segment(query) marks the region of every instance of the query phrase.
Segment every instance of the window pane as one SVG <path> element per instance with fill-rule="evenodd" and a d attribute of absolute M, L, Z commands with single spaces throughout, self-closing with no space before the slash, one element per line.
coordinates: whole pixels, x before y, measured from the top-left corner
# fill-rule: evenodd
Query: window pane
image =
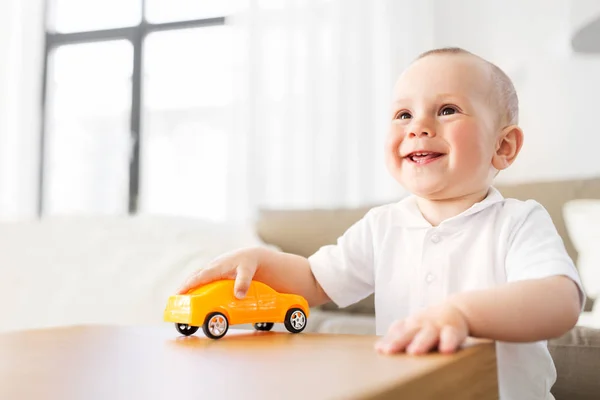
<path fill-rule="evenodd" d="M 64 33 L 83 31 L 88 31 L 123 27 L 137 25 L 141 20 L 141 8 L 142 0 L 49 0 L 51 4 L 49 19 L 49 25 L 53 31 Z"/>
<path fill-rule="evenodd" d="M 225 218 L 227 193 L 225 184 L 227 175 L 229 136 L 231 120 L 229 113 L 232 100 L 232 45 L 231 28 L 224 26 L 164 32 L 158 32 L 149 36 L 145 44 L 144 107 L 143 132 L 141 158 L 142 165 L 140 199 L 140 212 L 193 216 L 219 220 Z"/>
<path fill-rule="evenodd" d="M 129 175 L 130 137 L 131 80 L 133 57 L 133 47 L 127 40 L 71 45 L 60 47 L 51 55 L 49 62 L 46 143 L 44 174 L 45 178 L 44 211 L 49 214 L 82 212 L 91 213 L 123 213 L 127 211 Z"/>
<path fill-rule="evenodd" d="M 191 0 L 146 0 L 146 19 L 152 23 L 157 23 L 209 18 L 231 15 L 236 8 L 240 5 L 242 0 L 209 0 L 205 1 Z"/>

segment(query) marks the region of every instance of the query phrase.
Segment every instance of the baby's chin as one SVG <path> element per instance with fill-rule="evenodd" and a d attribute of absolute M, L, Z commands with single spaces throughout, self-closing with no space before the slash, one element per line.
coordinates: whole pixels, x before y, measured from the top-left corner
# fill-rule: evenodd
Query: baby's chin
<path fill-rule="evenodd" d="M 481 193 L 486 193 L 489 188 L 489 185 L 485 183 L 479 184 L 481 185 L 470 186 L 458 183 L 452 183 L 445 180 L 441 182 L 416 182 L 404 183 L 402 186 L 410 193 L 422 199 L 433 201 L 437 201 L 456 200 L 461 198 L 465 198 L 469 196 L 478 195 Z"/>
<path fill-rule="evenodd" d="M 403 187 L 409 192 L 414 195 L 424 199 L 431 200 L 443 200 L 453 197 L 447 185 L 443 182 L 400 182 Z"/>

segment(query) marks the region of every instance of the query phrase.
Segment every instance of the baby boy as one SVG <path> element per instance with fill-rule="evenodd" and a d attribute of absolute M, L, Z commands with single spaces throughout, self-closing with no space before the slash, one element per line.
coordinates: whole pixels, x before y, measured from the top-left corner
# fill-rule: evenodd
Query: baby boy
<path fill-rule="evenodd" d="M 444 353 L 456 351 L 468 336 L 496 340 L 500 394 L 501 399 L 551 399 L 550 390 L 556 379 L 556 371 L 546 345 L 547 339 L 559 336 L 574 326 L 582 307 L 584 296 L 577 272 L 546 210 L 538 202 L 506 199 L 491 185 L 495 176 L 514 162 L 523 146 L 523 133 L 518 124 L 518 99 L 511 80 L 495 65 L 463 49 L 447 48 L 424 53 L 402 73 L 396 85 L 385 151 L 388 173 L 412 194 L 398 202 L 374 208 L 342 235 L 335 245 L 324 246 L 309 258 L 260 248 L 243 249 L 224 255 L 190 277 L 181 288 L 180 293 L 217 279 L 235 278 L 236 296 L 243 297 L 252 279 L 264 282 L 278 291 L 303 295 L 312 307 L 331 301 L 343 308 L 374 293 L 376 310 L 376 329 L 381 338 L 375 350 L 385 354 L 401 352 L 417 355 L 435 349 Z"/>

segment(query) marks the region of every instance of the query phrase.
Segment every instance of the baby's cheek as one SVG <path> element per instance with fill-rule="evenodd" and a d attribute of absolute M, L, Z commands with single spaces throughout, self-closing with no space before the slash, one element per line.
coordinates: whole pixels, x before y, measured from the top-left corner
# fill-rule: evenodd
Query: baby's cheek
<path fill-rule="evenodd" d="M 385 144 L 385 148 L 387 152 L 392 152 L 399 153 L 399 148 L 402 142 L 404 135 L 402 127 L 397 126 L 393 124 L 390 129 L 386 138 Z"/>
<path fill-rule="evenodd" d="M 385 143 L 385 153 L 387 162 L 393 162 L 397 163 L 400 157 L 400 146 L 402 142 L 402 135 L 398 133 L 398 128 L 392 127 L 391 130 L 387 136 Z"/>
<path fill-rule="evenodd" d="M 455 149 L 459 150 L 458 159 L 461 160 L 465 167 L 472 169 L 476 169 L 484 164 L 486 157 L 485 147 L 483 141 L 478 136 L 480 133 L 476 131 L 474 132 L 468 132 L 455 138 Z"/>

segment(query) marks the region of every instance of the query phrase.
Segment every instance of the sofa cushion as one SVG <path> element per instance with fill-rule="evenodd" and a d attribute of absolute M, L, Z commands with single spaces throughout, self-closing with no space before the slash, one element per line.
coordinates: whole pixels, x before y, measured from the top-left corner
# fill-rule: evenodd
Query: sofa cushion
<path fill-rule="evenodd" d="M 41 220 L 0 224 L 0 331 L 72 324 L 162 324 L 162 314 L 167 299 L 191 272 L 207 265 L 214 257 L 240 247 L 262 245 L 250 224 L 223 224 L 188 218 L 149 216 L 115 217 L 75 217 L 53 217 Z"/>
<path fill-rule="evenodd" d="M 600 242 L 600 200 L 584 199 L 580 199 L 567 202 L 564 206 L 564 216 L 565 222 L 569 235 L 578 254 L 577 264 L 585 291 L 590 297 L 597 298 L 600 294 L 600 248 L 598 245 Z"/>
<path fill-rule="evenodd" d="M 596 400 L 600 398 L 600 330 L 586 327 L 577 326 L 561 337 L 548 341 L 548 347 L 556 366 L 557 372 L 557 381 L 551 390 L 557 400 Z"/>

